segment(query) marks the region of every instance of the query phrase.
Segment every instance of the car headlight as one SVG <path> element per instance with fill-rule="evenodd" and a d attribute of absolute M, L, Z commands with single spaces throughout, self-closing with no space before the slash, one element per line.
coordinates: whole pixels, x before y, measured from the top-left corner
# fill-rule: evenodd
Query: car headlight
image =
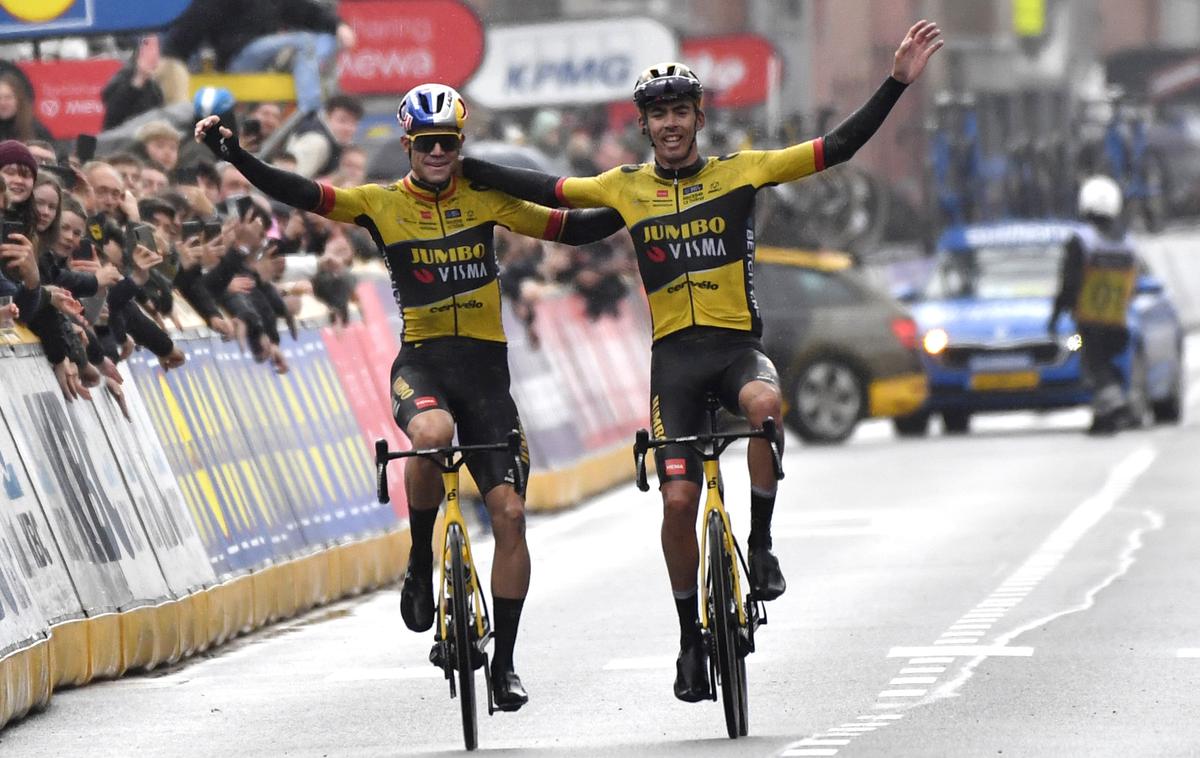
<path fill-rule="evenodd" d="M 1063 346 L 1070 352 L 1075 352 L 1081 349 L 1083 341 L 1081 335 L 1077 333 L 1075 333 L 1066 338 L 1063 342 Z"/>
<path fill-rule="evenodd" d="M 936 355 L 942 352 L 947 346 L 949 341 L 948 335 L 944 329 L 936 328 L 927 332 L 924 337 L 922 343 L 926 352 L 931 355 Z"/>

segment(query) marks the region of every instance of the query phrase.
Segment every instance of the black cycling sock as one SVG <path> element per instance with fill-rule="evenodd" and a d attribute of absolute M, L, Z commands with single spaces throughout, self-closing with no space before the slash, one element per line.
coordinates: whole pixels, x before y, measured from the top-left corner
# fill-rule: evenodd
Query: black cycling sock
<path fill-rule="evenodd" d="M 495 652 L 492 662 L 493 670 L 502 671 L 513 669 L 513 654 L 524 598 L 513 599 L 493 596 L 493 609 Z"/>
<path fill-rule="evenodd" d="M 751 527 L 748 539 L 748 545 L 752 548 L 759 548 L 763 547 L 770 549 L 772 545 L 771 530 L 771 524 L 776 495 L 776 492 L 765 493 L 757 488 L 751 487 Z"/>
<path fill-rule="evenodd" d="M 433 556 L 432 543 L 432 536 L 438 513 L 438 507 L 423 510 L 411 509 L 409 513 L 410 529 L 412 540 L 410 563 L 416 570 L 431 573 Z"/>
<path fill-rule="evenodd" d="M 696 587 L 684 592 L 675 591 L 675 601 L 681 632 L 681 646 L 700 640 L 700 627 L 698 607 L 698 593 Z"/>

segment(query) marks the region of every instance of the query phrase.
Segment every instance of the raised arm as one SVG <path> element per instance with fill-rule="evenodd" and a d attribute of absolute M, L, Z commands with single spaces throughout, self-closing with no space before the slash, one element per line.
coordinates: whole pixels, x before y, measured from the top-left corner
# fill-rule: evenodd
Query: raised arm
<path fill-rule="evenodd" d="M 268 165 L 243 149 L 230 129 L 220 124 L 220 118 L 214 115 L 199 121 L 196 125 L 194 134 L 196 141 L 206 144 L 218 159 L 227 161 L 236 167 L 252 184 L 270 197 L 304 211 L 316 211 L 322 201 L 322 190 L 316 182 L 294 173 Z"/>
<path fill-rule="evenodd" d="M 919 77 L 929 58 L 945 43 L 940 37 L 941 31 L 934 22 L 922 20 L 911 27 L 895 53 L 892 73 L 866 103 L 823 138 L 824 166 L 832 166 L 846 161 L 874 135 L 904 91 L 907 85 Z"/>

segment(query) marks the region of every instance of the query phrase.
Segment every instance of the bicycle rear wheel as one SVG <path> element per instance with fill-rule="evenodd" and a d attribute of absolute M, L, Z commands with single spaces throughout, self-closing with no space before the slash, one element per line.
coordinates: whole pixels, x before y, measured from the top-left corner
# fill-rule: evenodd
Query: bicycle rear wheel
<path fill-rule="evenodd" d="M 467 750 L 474 750 L 477 746 L 477 717 L 475 691 L 475 675 L 473 663 L 474 628 L 470 610 L 470 596 L 468 592 L 464 537 L 458 524 L 451 524 L 448 530 L 447 541 L 451 566 L 451 618 L 454 664 L 458 672 L 459 685 L 458 692 L 461 708 L 464 742 Z"/>
<path fill-rule="evenodd" d="M 708 519 L 707 530 L 708 616 L 728 735 L 732 740 L 746 733 L 743 729 L 744 663 L 738 654 L 737 644 L 738 624 L 736 601 L 733 594 L 731 558 L 725 548 L 725 531 L 724 522 L 719 513 L 711 513 Z"/>

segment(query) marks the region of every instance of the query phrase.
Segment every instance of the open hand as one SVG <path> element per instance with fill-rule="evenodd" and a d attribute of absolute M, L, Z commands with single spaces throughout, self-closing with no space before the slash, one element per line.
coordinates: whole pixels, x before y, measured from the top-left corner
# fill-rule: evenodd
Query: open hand
<path fill-rule="evenodd" d="M 911 83 L 919 77 L 930 57 L 944 45 L 944 40 L 940 38 L 941 30 L 933 21 L 921 20 L 911 27 L 895 53 L 892 77 L 905 84 Z"/>

